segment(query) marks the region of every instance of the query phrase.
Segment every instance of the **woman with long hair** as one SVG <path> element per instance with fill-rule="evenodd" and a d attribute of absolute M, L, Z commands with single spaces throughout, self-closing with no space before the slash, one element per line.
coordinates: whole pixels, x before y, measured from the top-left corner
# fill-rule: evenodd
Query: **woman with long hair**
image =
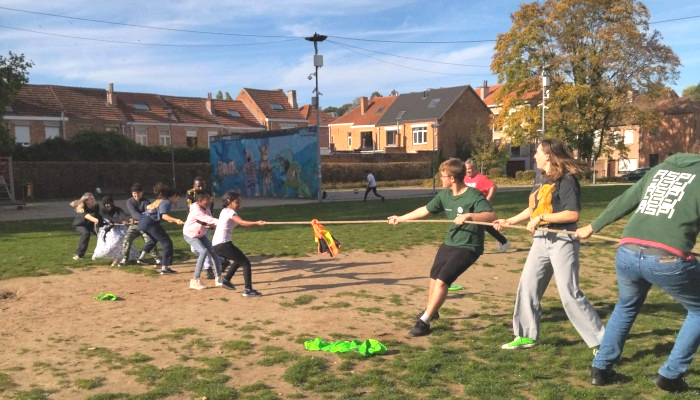
<path fill-rule="evenodd" d="M 161 275 L 178 273 L 171 269 L 173 258 L 173 244 L 171 239 L 165 230 L 161 225 L 162 220 L 179 225 L 184 225 L 183 221 L 170 215 L 173 206 L 177 205 L 179 199 L 179 195 L 176 190 L 163 185 L 158 184 L 154 188 L 157 198 L 154 202 L 146 206 L 146 210 L 143 215 L 138 224 L 140 230 L 146 233 L 150 239 L 142 251 L 148 253 L 155 247 L 156 243 L 160 243 L 162 248 L 161 267 Z"/>
<path fill-rule="evenodd" d="M 575 174 L 585 171 L 585 165 L 572 157 L 563 142 L 557 139 L 544 139 L 538 147 L 535 156 L 536 165 L 543 173 L 542 185 L 530 195 L 529 206 L 511 218 L 494 220 L 494 225 L 498 230 L 527 220 L 527 229 L 534 234 L 533 242 L 523 269 L 517 292 L 513 320 L 515 340 L 502 346 L 503 349 L 519 349 L 534 347 L 538 339 L 541 316 L 541 299 L 553 275 L 564 309 L 569 319 L 579 334 L 590 348 L 599 347 L 604 331 L 604 327 L 596 311 L 579 288 L 579 261 L 580 241 L 573 233 L 577 228 L 580 211 L 580 186 Z M 551 229 L 571 231 L 571 234 L 537 231 L 538 226 Z"/>
<path fill-rule="evenodd" d="M 91 192 L 85 192 L 80 198 L 71 202 L 70 206 L 74 208 L 77 214 L 74 219 L 72 225 L 80 236 L 78 246 L 73 256 L 73 260 L 77 260 L 83 258 L 89 244 L 90 234 L 96 235 L 100 225 L 102 225 L 102 219 L 97 201 Z"/>

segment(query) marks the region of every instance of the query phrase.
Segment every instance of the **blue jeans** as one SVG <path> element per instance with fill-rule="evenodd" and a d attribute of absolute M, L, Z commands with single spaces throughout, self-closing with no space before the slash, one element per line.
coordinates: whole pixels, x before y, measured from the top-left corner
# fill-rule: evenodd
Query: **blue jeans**
<path fill-rule="evenodd" d="M 631 327 L 644 302 L 652 284 L 657 286 L 681 304 L 688 312 L 667 362 L 657 371 L 661 375 L 670 379 L 677 378 L 686 372 L 700 344 L 700 264 L 696 259 L 684 260 L 678 257 L 664 257 L 653 255 L 645 255 L 640 252 L 631 250 L 621 246 L 617 249 L 616 260 L 616 269 L 618 284 L 618 301 L 605 328 L 605 333 L 598 352 L 593 361 L 593 366 L 600 369 L 609 370 L 620 357 Z"/>
<path fill-rule="evenodd" d="M 198 254 L 194 276 L 195 279 L 200 277 L 201 272 L 206 258 L 209 257 L 214 261 L 215 266 L 216 276 L 220 278 L 221 272 L 221 268 L 218 256 L 213 251 L 211 243 L 208 237 L 205 235 L 199 238 L 193 238 L 183 235 L 184 240 L 190 245 L 196 254 Z"/>

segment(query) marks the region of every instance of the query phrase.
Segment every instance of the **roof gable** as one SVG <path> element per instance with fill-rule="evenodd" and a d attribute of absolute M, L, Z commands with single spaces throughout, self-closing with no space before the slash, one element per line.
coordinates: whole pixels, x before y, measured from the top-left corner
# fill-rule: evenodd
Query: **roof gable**
<path fill-rule="evenodd" d="M 397 100 L 398 96 L 388 96 L 384 97 L 373 97 L 367 101 L 367 109 L 363 115 L 359 106 L 355 107 L 342 116 L 335 120 L 332 124 L 345 124 L 350 123 L 354 125 L 377 125 L 379 121 L 383 118 L 391 107 L 393 103 Z"/>
<path fill-rule="evenodd" d="M 404 122 L 416 121 L 437 120 L 446 112 L 465 91 L 472 91 L 469 85 L 456 87 L 433 89 L 429 89 L 425 91 L 401 94 L 382 118 L 377 125 L 383 126 L 396 124 L 397 121 Z M 479 97 L 474 93 L 477 98 Z"/>
<path fill-rule="evenodd" d="M 309 105 L 303 105 L 299 110 L 301 115 L 307 120 L 310 126 L 316 126 L 316 107 Z M 320 125 L 327 125 L 334 122 L 336 118 L 320 109 L 319 116 L 319 121 Z"/>
<path fill-rule="evenodd" d="M 302 116 L 298 109 L 292 108 L 290 104 L 287 96 L 281 89 L 273 90 L 267 90 L 247 88 L 243 88 L 235 100 L 241 100 L 241 96 L 246 95 L 254 104 L 266 118 L 270 119 L 301 120 L 305 120 Z"/>

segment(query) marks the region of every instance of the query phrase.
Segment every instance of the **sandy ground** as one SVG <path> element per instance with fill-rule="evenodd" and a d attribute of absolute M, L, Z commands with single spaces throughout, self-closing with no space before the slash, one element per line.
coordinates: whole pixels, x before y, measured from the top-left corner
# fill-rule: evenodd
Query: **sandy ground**
<path fill-rule="evenodd" d="M 302 355 L 310 354 L 294 339 L 304 335 L 331 340 L 331 334 L 340 333 L 348 335 L 347 339 L 410 340 L 412 345 L 427 345 L 427 338 L 406 338 L 410 317 L 423 309 L 426 298 L 427 274 L 437 247 L 425 245 L 405 251 L 375 254 L 341 252 L 334 260 L 323 254 L 294 259 L 252 257 L 255 287 L 264 294 L 258 298 L 242 298 L 242 276 L 239 272 L 232 281 L 239 287 L 236 292 L 218 288 L 197 291 L 187 288 L 194 268 L 193 260 L 173 267 L 180 273 L 169 276 L 149 276 L 103 266 L 73 272 L 69 275 L 0 280 L 0 336 L 3 344 L 0 353 L 0 371 L 7 373 L 16 385 L 10 392 L 0 393 L 0 398 L 36 387 L 52 391 L 50 399 L 77 399 L 100 393 L 142 393 L 149 390 L 131 375 L 90 353 L 105 349 L 125 357 L 138 353 L 153 357 L 149 364 L 162 368 L 175 364 L 196 365 L 193 361 L 182 361 L 181 357 L 209 357 L 225 355 L 232 364 L 230 386 L 237 387 L 263 381 L 280 394 L 295 393 L 295 389 L 281 378 L 285 365 L 268 367 L 257 365 L 258 349 L 270 345 L 281 346 Z M 496 254 L 497 241 L 487 239 L 487 252 L 457 281 L 465 290 L 452 292 L 444 306 L 459 310 L 459 315 L 448 317 L 460 320 L 480 310 L 485 297 L 490 305 L 503 304 L 503 324 L 510 324 L 513 296 L 518 283 L 520 265 L 527 252 L 527 246 L 514 246 L 505 254 Z M 251 354 L 222 354 L 221 344 L 245 336 L 254 346 Z M 99 377 L 106 377 L 101 387 L 87 391 L 76 387 L 75 380 Z M 99 302 L 92 298 L 100 292 L 110 292 L 120 296 L 118 301 Z M 183 339 L 173 339 L 166 336 L 179 329 L 193 329 L 196 333 Z M 288 305 L 304 294 L 316 297 L 309 304 L 295 306 Z M 195 339 L 202 339 L 211 346 L 208 350 L 186 345 Z M 407 317 L 388 318 L 385 311 L 403 312 Z M 332 306 L 347 301 L 343 309 Z M 392 294 L 401 301 L 389 301 Z M 170 398 L 190 398 L 184 394 Z M 464 329 L 457 323 L 454 330 Z"/>

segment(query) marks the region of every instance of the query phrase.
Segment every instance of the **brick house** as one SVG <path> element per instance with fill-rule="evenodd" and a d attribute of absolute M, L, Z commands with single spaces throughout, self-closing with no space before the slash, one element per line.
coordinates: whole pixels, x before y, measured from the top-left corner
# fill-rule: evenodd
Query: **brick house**
<path fill-rule="evenodd" d="M 320 134 L 319 143 L 322 153 L 326 153 L 330 152 L 329 145 L 330 141 L 329 124 L 335 121 L 337 118 L 320 110 L 318 117 L 318 121 L 320 125 L 319 130 Z M 317 122 L 316 109 L 313 105 L 303 105 L 299 110 L 301 114 L 307 121 L 309 126 L 316 126 Z"/>
<path fill-rule="evenodd" d="M 329 124 L 331 147 L 332 151 L 370 151 L 383 150 L 376 143 L 378 142 L 376 135 L 379 130 L 378 123 L 388 110 L 389 108 L 397 98 L 397 96 L 389 96 L 385 97 L 373 97 L 369 99 L 366 97 L 360 97 L 360 104 Z"/>
<path fill-rule="evenodd" d="M 297 103 L 295 90 L 290 90 L 286 95 L 281 89 L 271 90 L 263 90 L 259 89 L 243 88 L 236 97 L 236 101 L 240 101 L 252 112 L 254 116 L 268 131 L 304 127 L 309 126 L 309 123 L 301 114 Z"/>
<path fill-rule="evenodd" d="M 670 155 L 681 152 L 700 152 L 700 101 L 696 101 L 685 98 L 672 98 L 657 102 L 656 107 L 662 113 L 661 124 L 653 130 L 641 129 L 639 125 L 628 125 L 615 127 L 614 131 L 624 137 L 624 142 L 628 149 L 626 157 L 622 157 L 617 150 L 610 158 L 602 157 L 596 161 L 596 177 L 617 177 L 641 167 L 652 167 L 661 163 Z"/>
<path fill-rule="evenodd" d="M 442 159 L 455 156 L 467 148 L 476 135 L 485 135 L 487 139 L 491 140 L 490 124 L 491 112 L 470 85 L 427 90 L 399 95 L 377 123 L 376 138 L 376 149 L 388 152 L 412 153 L 437 151 Z"/>
<path fill-rule="evenodd" d="M 115 92 L 111 83 L 108 90 L 50 85 L 35 85 L 29 84 L 24 86 L 14 98 L 12 104 L 5 109 L 4 119 L 17 143 L 25 145 L 35 144 L 54 137 L 70 138 L 83 130 L 112 131 L 121 133 L 143 145 L 169 145 L 171 131 L 174 147 L 208 147 L 208 138 L 215 135 L 233 133 L 245 133 L 265 130 L 265 128 L 242 102 L 233 100 L 212 100 L 210 94 L 207 98 L 181 97 L 143 93 Z"/>

